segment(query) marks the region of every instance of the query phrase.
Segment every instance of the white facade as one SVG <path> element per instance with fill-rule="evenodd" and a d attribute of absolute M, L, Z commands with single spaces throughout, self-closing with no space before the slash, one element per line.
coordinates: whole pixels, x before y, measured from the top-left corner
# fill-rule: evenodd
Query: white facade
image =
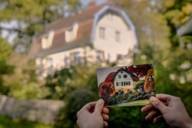
<path fill-rule="evenodd" d="M 63 68 L 67 68 L 71 66 L 72 65 L 82 64 L 91 63 L 97 63 L 95 62 L 101 63 L 105 61 L 104 54 L 104 53 L 98 50 L 93 49 L 89 47 L 80 47 L 82 48 L 77 48 L 70 50 L 65 51 L 53 54 L 51 54 L 45 57 L 41 58 L 37 58 L 36 60 L 37 70 L 37 74 L 43 77 L 43 78 L 47 76 L 48 74 L 52 74 L 54 72 Z"/>
<path fill-rule="evenodd" d="M 93 43 L 94 43 L 94 47 L 103 51 L 105 51 L 105 57 L 108 58 L 109 58 L 110 62 L 115 62 L 117 59 L 118 55 L 127 55 L 130 50 L 133 50 L 136 45 L 136 41 L 135 34 L 125 22 L 122 18 L 114 14 L 107 14 L 101 18 L 98 22 L 96 26 L 95 39 Z"/>

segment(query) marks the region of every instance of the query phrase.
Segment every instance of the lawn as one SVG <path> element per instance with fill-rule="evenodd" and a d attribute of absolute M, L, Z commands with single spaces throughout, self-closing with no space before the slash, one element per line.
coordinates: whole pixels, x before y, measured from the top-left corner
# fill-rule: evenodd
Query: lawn
<path fill-rule="evenodd" d="M 33 122 L 23 121 L 17 120 L 13 120 L 7 117 L 1 116 L 0 117 L 0 128 L 53 128 L 53 126 L 49 125 L 42 124 Z"/>

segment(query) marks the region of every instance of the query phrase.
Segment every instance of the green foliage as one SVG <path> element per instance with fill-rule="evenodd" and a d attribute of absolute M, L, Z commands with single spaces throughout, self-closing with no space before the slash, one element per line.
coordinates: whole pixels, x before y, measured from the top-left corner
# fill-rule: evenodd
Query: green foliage
<path fill-rule="evenodd" d="M 2 6 L 0 13 L 0 17 L 1 21 L 2 22 L 6 23 L 12 21 L 16 21 L 19 25 L 20 23 L 19 28 L 8 28 L 4 26 L 1 26 L 1 30 L 5 30 L 9 32 L 11 32 L 18 33 L 14 42 L 14 48 L 17 48 L 17 46 L 22 45 L 25 49 L 26 50 L 21 52 L 26 52 L 29 50 L 32 39 L 33 36 L 38 32 L 42 31 L 44 26 L 48 23 L 56 19 L 63 14 L 59 14 L 59 9 L 61 13 L 61 9 L 63 6 L 59 4 L 61 3 L 65 3 L 61 0 L 11 0 L 7 1 L 3 0 L 4 1 L 0 1 L 0 3 Z"/>
<path fill-rule="evenodd" d="M 51 75 L 46 78 L 46 82 L 45 86 L 49 88 L 50 94 L 47 98 L 56 99 L 60 99 L 64 98 L 64 97 L 68 91 L 72 90 L 73 88 L 72 86 L 68 86 L 72 78 L 72 73 L 73 75 L 74 69 L 72 68 L 70 69 L 64 69 L 60 71 L 56 72 L 52 77 Z"/>
<path fill-rule="evenodd" d="M 68 128 L 72 127 L 71 128 L 75 126 L 76 122 L 76 114 L 86 103 L 96 100 L 96 98 L 93 91 L 92 93 L 90 90 L 86 89 L 78 89 L 80 90 L 76 90 L 72 92 L 68 95 L 66 100 L 64 101 L 67 103 L 65 108 L 60 112 L 59 118 L 55 125 L 55 128 Z"/>
<path fill-rule="evenodd" d="M 170 29 L 170 39 L 172 47 L 178 47 L 180 43 L 179 37 L 177 35 L 177 29 L 186 22 L 188 21 L 192 13 L 192 1 L 190 0 L 164 0 L 163 3 L 163 10 L 162 12 L 168 24 L 168 26 Z"/>
<path fill-rule="evenodd" d="M 12 73 L 13 71 L 13 66 L 8 65 L 5 61 L 6 60 L 0 60 L 0 93 L 3 94 L 8 94 L 9 90 L 9 87 L 5 85 L 4 81 L 3 80 L 3 75 L 7 75 Z"/>
<path fill-rule="evenodd" d="M 8 87 L 4 85 L 2 78 L 0 78 L 0 94 L 8 94 L 9 90 L 9 88 Z"/>
<path fill-rule="evenodd" d="M 5 7 L 1 10 L 0 15 L 0 19 L 5 19 L 9 20 L 11 19 L 28 20 L 26 21 L 34 20 L 33 18 L 43 17 L 45 12 L 46 11 L 47 11 L 49 7 L 59 3 L 59 0 L 26 0 L 8 0 L 10 1 L 6 1 L 0 2 L 5 4 Z"/>
<path fill-rule="evenodd" d="M 8 94 L 9 90 L 10 89 L 6 86 L 5 85 L 3 79 L 3 75 L 5 75 L 13 73 L 13 66 L 11 66 L 8 64 L 7 63 L 6 58 L 7 60 L 11 53 L 11 48 L 6 41 L 1 38 L 0 39 L 0 93 L 3 94 Z"/>
<path fill-rule="evenodd" d="M 93 65 L 89 66 L 80 66 L 72 67 L 68 69 L 64 69 L 55 73 L 53 76 L 48 76 L 46 82 L 45 86 L 49 88 L 50 92 L 50 96 L 46 97 L 48 98 L 57 99 L 64 99 L 68 94 L 68 93 L 73 91 L 73 90 L 82 88 L 86 87 L 89 89 L 93 89 L 95 92 L 95 89 L 98 87 L 94 87 L 96 84 L 96 74 L 95 76 L 96 69 L 96 65 Z"/>
<path fill-rule="evenodd" d="M 116 108 L 110 109 L 110 113 L 109 126 L 111 128 L 122 128 L 120 127 L 127 128 L 163 128 L 167 127 L 165 123 L 166 122 L 161 121 L 161 122 L 156 124 L 152 124 L 152 123 L 145 120 L 144 117 L 146 115 L 139 110 L 142 108 L 138 107 L 127 107 L 129 108 L 123 107 L 125 108 Z"/>
<path fill-rule="evenodd" d="M 49 93 L 48 89 L 44 87 L 39 87 L 41 86 L 36 83 L 29 83 L 26 85 L 20 85 L 20 83 L 14 83 L 14 86 L 13 84 L 11 88 L 10 86 L 10 90 L 9 95 L 18 99 L 41 99 L 46 97 Z"/>
<path fill-rule="evenodd" d="M 23 121 L 17 120 L 13 120 L 7 117 L 1 116 L 0 117 L 0 128 L 53 128 L 53 126 L 42 124 L 33 122 Z"/>
<path fill-rule="evenodd" d="M 8 65 L 6 61 L 4 60 L 0 60 L 0 76 L 3 75 L 12 73 L 14 68 L 13 66 Z"/>
<path fill-rule="evenodd" d="M 7 42 L 1 38 L 0 39 L 0 60 L 5 59 L 7 59 L 11 53 L 11 48 Z"/>

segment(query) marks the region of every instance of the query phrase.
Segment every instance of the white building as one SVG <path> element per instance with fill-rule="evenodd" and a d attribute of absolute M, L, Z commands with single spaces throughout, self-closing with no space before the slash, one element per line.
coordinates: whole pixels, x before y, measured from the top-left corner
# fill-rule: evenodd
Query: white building
<path fill-rule="evenodd" d="M 48 74 L 60 69 L 68 67 L 72 65 L 79 64 L 93 63 L 116 62 L 120 64 L 125 65 L 132 63 L 133 52 L 137 46 L 137 40 L 136 36 L 135 29 L 130 19 L 124 10 L 111 4 L 98 5 L 91 3 L 86 10 L 84 10 L 72 16 L 65 18 L 60 19 L 46 26 L 44 32 L 38 36 L 34 37 L 30 54 L 35 58 L 37 67 L 37 73 L 43 77 L 46 77 Z"/>

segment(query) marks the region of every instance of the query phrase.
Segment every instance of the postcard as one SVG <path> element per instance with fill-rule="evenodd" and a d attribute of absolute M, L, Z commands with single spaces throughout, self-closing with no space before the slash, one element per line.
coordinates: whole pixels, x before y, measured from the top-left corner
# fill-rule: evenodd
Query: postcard
<path fill-rule="evenodd" d="M 116 106 L 122 107 L 125 106 L 140 106 L 145 105 L 149 103 L 149 98 L 155 94 L 155 90 L 154 89 L 155 85 L 154 78 L 154 70 L 152 64 L 144 64 L 142 65 L 135 65 L 120 67 L 113 67 L 101 68 L 97 69 L 97 79 L 100 97 L 104 99 L 106 104 L 111 107 Z"/>

